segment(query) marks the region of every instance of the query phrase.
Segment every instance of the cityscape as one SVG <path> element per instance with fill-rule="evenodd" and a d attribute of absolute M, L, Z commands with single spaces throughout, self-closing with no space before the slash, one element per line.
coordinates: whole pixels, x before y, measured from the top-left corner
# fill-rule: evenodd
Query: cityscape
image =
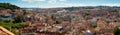
<path fill-rule="evenodd" d="M 78 1 L 72 0 L 10 0 L 12 1 L 8 0 L 0 0 L 0 35 L 120 35 L 120 1 L 118 0 L 98 0 L 100 1 L 96 0 L 76 0 Z"/>

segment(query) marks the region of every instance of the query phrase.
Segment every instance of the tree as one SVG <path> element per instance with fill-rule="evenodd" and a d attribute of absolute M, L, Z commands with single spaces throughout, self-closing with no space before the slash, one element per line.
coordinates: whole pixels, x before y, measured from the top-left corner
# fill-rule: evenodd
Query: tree
<path fill-rule="evenodd" d="M 94 28 L 98 27 L 97 26 L 97 23 L 92 23 L 91 27 L 92 26 Z"/>
<path fill-rule="evenodd" d="M 52 15 L 51 16 L 52 20 L 55 20 L 56 18 L 54 14 Z"/>
<path fill-rule="evenodd" d="M 0 10 L 4 10 L 5 8 L 0 7 Z"/>
<path fill-rule="evenodd" d="M 114 35 L 120 35 L 120 29 L 117 27 L 115 27 L 114 30 Z"/>
<path fill-rule="evenodd" d="M 12 25 L 11 24 L 12 28 L 21 28 L 25 26 L 26 25 L 24 25 L 20 23 L 16 23 Z"/>
<path fill-rule="evenodd" d="M 0 10 L 5 9 L 11 9 L 11 10 L 15 9 L 19 9 L 21 8 L 15 5 L 13 5 L 9 3 L 0 3 Z"/>
<path fill-rule="evenodd" d="M 60 24 L 60 21 L 56 21 L 57 24 Z"/>
<path fill-rule="evenodd" d="M 23 10 L 24 15 L 28 14 L 29 13 L 25 11 L 27 10 Z"/>
<path fill-rule="evenodd" d="M 56 24 L 60 24 L 61 22 L 62 21 L 58 18 L 56 18 Z"/>
<path fill-rule="evenodd" d="M 23 18 L 20 16 L 18 16 L 14 18 L 15 22 L 14 20 L 15 23 L 19 23 L 23 22 Z"/>
<path fill-rule="evenodd" d="M 16 23 L 8 22 L 1 20 L 0 21 L 0 26 L 4 27 L 5 28 L 15 34 L 16 34 L 15 30 L 13 30 L 13 28 L 17 28 L 18 29 L 26 26 L 20 23 Z"/>
<path fill-rule="evenodd" d="M 110 12 L 119 12 L 117 11 L 119 10 L 115 9 Z"/>
<path fill-rule="evenodd" d="M 120 22 L 120 20 L 114 20 L 114 22 Z"/>

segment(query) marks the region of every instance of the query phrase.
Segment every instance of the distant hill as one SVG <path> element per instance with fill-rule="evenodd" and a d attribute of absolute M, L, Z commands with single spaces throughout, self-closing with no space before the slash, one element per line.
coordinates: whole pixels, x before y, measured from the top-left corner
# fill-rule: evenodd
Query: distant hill
<path fill-rule="evenodd" d="M 13 5 L 9 3 L 0 3 L 0 10 L 5 9 L 19 9 L 21 8 L 15 5 Z"/>
<path fill-rule="evenodd" d="M 64 9 L 72 11 L 72 10 L 81 9 L 89 9 L 100 8 L 98 9 L 105 8 L 109 8 L 107 9 L 114 8 L 120 8 L 120 6 L 85 6 L 81 7 L 67 7 L 62 9 Z"/>
<path fill-rule="evenodd" d="M 27 10 L 38 10 L 42 8 L 22 8 L 20 9 Z"/>
<path fill-rule="evenodd" d="M 37 11 L 41 9 L 46 9 L 59 10 L 64 9 L 70 11 L 82 9 L 93 9 L 97 8 L 102 9 L 107 8 L 108 9 L 119 8 L 120 10 L 120 6 L 81 6 L 77 7 L 64 7 L 52 8 L 22 8 L 20 9 L 27 10 L 36 10 Z"/>

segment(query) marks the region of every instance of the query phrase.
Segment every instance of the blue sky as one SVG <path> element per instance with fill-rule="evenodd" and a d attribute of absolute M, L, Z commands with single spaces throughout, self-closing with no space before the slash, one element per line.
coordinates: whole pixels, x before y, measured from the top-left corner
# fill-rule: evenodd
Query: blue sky
<path fill-rule="evenodd" d="M 66 7 L 79 6 L 97 6 L 101 5 L 110 6 L 120 6 L 120 0 L 0 0 L 1 4 L 2 3 L 6 2 L 4 3 L 10 3 L 16 5 L 20 7 L 33 8 L 33 7 L 38 8 L 47 8 L 60 7 Z"/>

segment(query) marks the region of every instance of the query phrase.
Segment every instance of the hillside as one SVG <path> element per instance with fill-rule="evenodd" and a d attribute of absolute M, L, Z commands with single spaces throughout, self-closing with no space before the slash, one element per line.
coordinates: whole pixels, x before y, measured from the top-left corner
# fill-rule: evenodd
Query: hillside
<path fill-rule="evenodd" d="M 13 5 L 9 3 L 0 3 L 0 10 L 7 9 L 19 9 L 21 8 L 15 5 Z"/>

